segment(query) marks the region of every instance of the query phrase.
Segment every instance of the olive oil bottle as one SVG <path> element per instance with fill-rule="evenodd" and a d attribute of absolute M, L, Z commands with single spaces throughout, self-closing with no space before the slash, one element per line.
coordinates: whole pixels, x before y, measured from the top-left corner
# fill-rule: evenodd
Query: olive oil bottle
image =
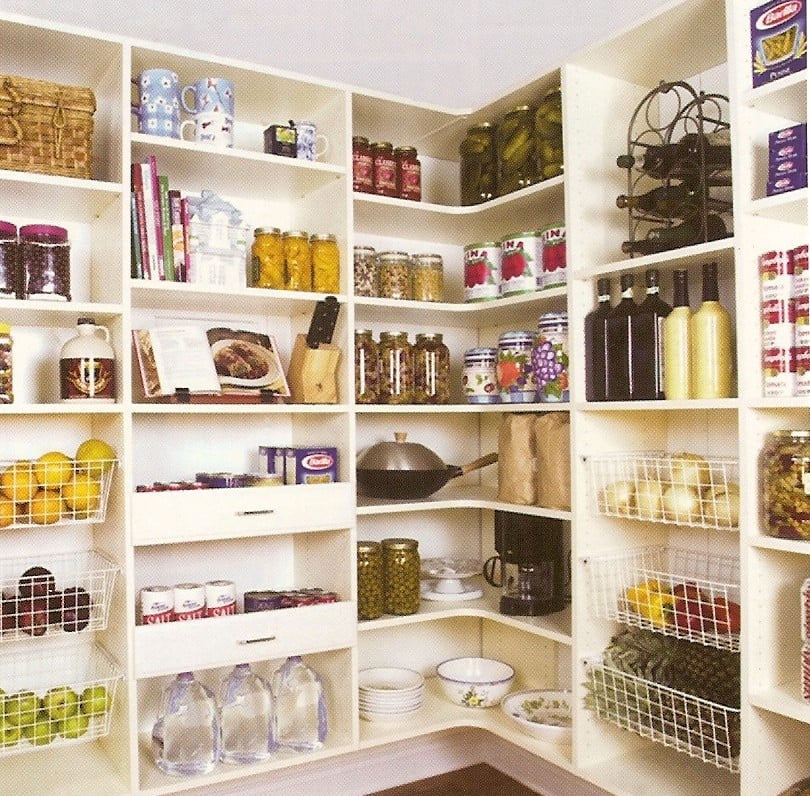
<path fill-rule="evenodd" d="M 706 399 L 731 397 L 733 393 L 733 350 L 731 317 L 719 300 L 717 264 L 713 262 L 704 264 L 703 271 L 702 303 L 690 320 L 690 331 L 691 387 L 692 397 Z"/>

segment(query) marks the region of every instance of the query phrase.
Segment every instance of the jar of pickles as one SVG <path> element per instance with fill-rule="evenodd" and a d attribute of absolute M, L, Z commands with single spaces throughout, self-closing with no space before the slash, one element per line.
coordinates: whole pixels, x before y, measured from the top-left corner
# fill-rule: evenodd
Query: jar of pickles
<path fill-rule="evenodd" d="M 359 192 L 373 193 L 374 188 L 373 177 L 373 158 L 371 145 L 368 138 L 361 136 L 353 136 L 352 141 L 353 181 L 353 190 Z"/>
<path fill-rule="evenodd" d="M 413 402 L 414 384 L 413 361 L 413 351 L 407 337 L 407 332 L 382 332 L 380 336 L 379 353 L 380 370 L 379 391 L 379 402 L 385 404 L 409 404 Z"/>
<path fill-rule="evenodd" d="M 393 146 L 390 142 L 376 142 L 371 145 L 373 164 L 373 171 L 374 193 L 381 196 L 396 197 L 397 193 L 396 176 L 396 163 Z"/>
<path fill-rule="evenodd" d="M 335 294 L 340 292 L 340 254 L 336 236 L 332 234 L 315 234 L 310 237 L 312 268 L 312 288 L 315 292 Z"/>
<path fill-rule="evenodd" d="M 379 297 L 394 299 L 412 299 L 412 266 L 410 257 L 407 252 L 395 251 L 386 251 L 378 254 L 379 292 Z"/>
<path fill-rule="evenodd" d="M 22 287 L 22 298 L 70 301 L 70 246 L 67 230 L 58 226 L 37 224 L 20 227 L 20 248 Z"/>
<path fill-rule="evenodd" d="M 308 233 L 300 230 L 285 231 L 282 236 L 284 256 L 285 278 L 285 289 L 299 291 L 312 291 L 312 271 L 311 252 Z"/>
<path fill-rule="evenodd" d="M 353 252 L 354 295 L 364 297 L 377 297 L 379 293 L 379 286 L 377 260 L 375 248 L 367 246 L 355 246 Z"/>
<path fill-rule="evenodd" d="M 810 540 L 810 430 L 780 430 L 772 432 L 767 436 L 759 461 L 760 490 L 762 497 L 762 518 L 763 530 L 771 536 L 797 540 Z"/>
<path fill-rule="evenodd" d="M 360 404 L 373 404 L 379 401 L 379 353 L 377 344 L 373 339 L 371 330 L 355 330 L 355 403 Z"/>
<path fill-rule="evenodd" d="M 382 546 L 380 542 L 372 541 L 357 541 L 357 587 L 358 601 L 357 605 L 358 619 L 365 620 L 379 618 L 385 611 L 385 601 Z"/>
<path fill-rule="evenodd" d="M 497 197 L 497 152 L 496 127 L 487 121 L 468 128 L 467 134 L 460 146 L 460 197 L 462 206 L 477 204 Z"/>
<path fill-rule="evenodd" d="M 284 270 L 284 249 L 282 241 L 281 230 L 275 227 L 259 227 L 254 230 L 254 238 L 251 250 L 251 286 L 272 289 L 285 289 Z"/>
<path fill-rule="evenodd" d="M 411 146 L 401 146 L 394 149 L 396 168 L 396 180 L 397 196 L 402 199 L 417 201 L 421 201 L 421 165 L 417 155 L 417 149 Z"/>
<path fill-rule="evenodd" d="M 411 295 L 412 299 L 419 301 L 438 302 L 443 301 L 443 264 L 442 257 L 437 254 L 415 254 L 412 259 L 412 265 L 411 282 L 412 286 Z"/>
<path fill-rule="evenodd" d="M 0 221 L 0 297 L 14 297 L 17 293 L 18 271 L 18 244 L 17 227 L 10 222 Z"/>
<path fill-rule="evenodd" d="M 438 333 L 419 333 L 416 337 L 416 344 L 414 348 L 414 402 L 418 404 L 448 404 L 450 399 L 449 351 L 443 340 L 442 335 Z"/>
<path fill-rule="evenodd" d="M 534 137 L 534 117 L 536 109 L 528 105 L 521 105 L 506 114 L 498 128 L 498 194 L 502 196 L 537 182 L 537 176 Z"/>
<path fill-rule="evenodd" d="M 417 540 L 405 538 L 388 538 L 381 541 L 383 561 L 384 593 L 385 613 L 396 615 L 410 615 L 418 612 L 420 601 L 420 559 Z"/>

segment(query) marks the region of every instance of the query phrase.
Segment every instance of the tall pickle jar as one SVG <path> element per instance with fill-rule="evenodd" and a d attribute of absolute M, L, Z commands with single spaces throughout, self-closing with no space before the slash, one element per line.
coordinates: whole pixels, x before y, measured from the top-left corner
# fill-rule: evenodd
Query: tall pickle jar
<path fill-rule="evenodd" d="M 373 404 L 379 402 L 379 352 L 377 344 L 373 339 L 371 330 L 355 330 L 355 359 L 354 363 L 355 369 L 355 403 L 360 404 Z"/>
<path fill-rule="evenodd" d="M 416 337 L 416 344 L 414 348 L 414 402 L 418 404 L 448 404 L 450 399 L 449 357 L 449 350 L 443 342 L 442 334 L 436 333 L 419 333 Z"/>
<path fill-rule="evenodd" d="M 488 122 L 483 122 L 469 128 L 459 148 L 460 158 L 460 197 L 462 206 L 474 205 L 497 197 L 497 153 L 496 126 Z"/>
<path fill-rule="evenodd" d="M 412 263 L 408 253 L 399 251 L 387 251 L 379 253 L 378 258 L 379 288 L 379 296 L 384 298 L 397 299 L 412 299 Z"/>
<path fill-rule="evenodd" d="M 301 230 L 291 230 L 283 233 L 282 238 L 284 254 L 285 278 L 285 289 L 297 291 L 312 291 L 312 271 L 311 250 L 308 233 Z"/>
<path fill-rule="evenodd" d="M 437 254 L 415 254 L 412 259 L 411 298 L 418 301 L 435 302 L 441 302 L 443 298 L 443 264 L 442 257 Z"/>
<path fill-rule="evenodd" d="M 417 613 L 420 605 L 420 559 L 417 540 L 405 538 L 388 538 L 381 541 L 383 562 L 385 606 L 385 614 L 406 615 Z"/>
<path fill-rule="evenodd" d="M 521 105 L 506 114 L 498 128 L 498 195 L 502 196 L 537 182 L 537 176 L 534 139 L 534 122 L 535 108 L 528 105 Z"/>
<path fill-rule="evenodd" d="M 385 610 L 385 601 L 382 546 L 379 541 L 357 541 L 357 588 L 358 600 L 357 605 L 358 619 L 363 620 L 375 619 L 381 616 Z"/>
<path fill-rule="evenodd" d="M 284 250 L 282 242 L 281 230 L 276 227 L 259 227 L 254 230 L 254 238 L 251 250 L 251 286 L 255 287 L 280 290 L 285 288 L 284 269 Z"/>
<path fill-rule="evenodd" d="M 355 246 L 353 250 L 353 265 L 354 295 L 362 297 L 377 297 L 379 293 L 379 286 L 377 256 L 374 248 L 369 246 Z"/>
<path fill-rule="evenodd" d="M 313 234 L 310 239 L 312 266 L 312 288 L 315 292 L 335 294 L 340 292 L 340 254 L 336 236 L 332 234 Z"/>
<path fill-rule="evenodd" d="M 759 475 L 762 500 L 762 529 L 771 536 L 797 540 L 810 540 L 810 430 L 778 430 L 768 434 L 759 458 Z"/>
<path fill-rule="evenodd" d="M 408 340 L 406 332 L 382 332 L 380 336 L 379 353 L 380 370 L 379 391 L 379 403 L 399 405 L 412 403 L 414 391 L 413 356 L 412 347 Z"/>

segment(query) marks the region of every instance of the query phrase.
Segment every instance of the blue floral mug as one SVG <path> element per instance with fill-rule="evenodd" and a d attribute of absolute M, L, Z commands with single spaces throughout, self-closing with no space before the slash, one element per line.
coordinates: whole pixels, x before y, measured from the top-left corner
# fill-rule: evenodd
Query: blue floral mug
<path fill-rule="evenodd" d="M 138 90 L 138 102 L 131 105 L 131 113 L 137 117 L 138 125 L 138 132 L 165 137 L 180 138 L 180 91 L 178 75 L 171 70 L 163 68 L 152 68 L 143 71 L 131 81 Z"/>

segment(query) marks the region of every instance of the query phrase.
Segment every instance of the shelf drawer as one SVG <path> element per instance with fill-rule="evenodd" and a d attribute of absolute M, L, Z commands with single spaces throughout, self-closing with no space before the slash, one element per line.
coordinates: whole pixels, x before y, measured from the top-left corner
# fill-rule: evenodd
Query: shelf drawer
<path fill-rule="evenodd" d="M 197 490 L 133 494 L 133 541 L 134 545 L 167 544 L 200 540 L 233 538 L 278 533 L 346 528 L 353 524 L 355 497 L 353 486 L 348 483 L 331 483 L 293 486 Z"/>
<path fill-rule="evenodd" d="M 294 654 L 306 654 L 354 646 L 356 642 L 356 603 L 342 602 L 208 618 L 191 621 L 139 626 L 135 628 L 135 677 L 140 678 L 174 674 L 180 671 L 195 671 L 245 662 L 281 658 Z"/>

